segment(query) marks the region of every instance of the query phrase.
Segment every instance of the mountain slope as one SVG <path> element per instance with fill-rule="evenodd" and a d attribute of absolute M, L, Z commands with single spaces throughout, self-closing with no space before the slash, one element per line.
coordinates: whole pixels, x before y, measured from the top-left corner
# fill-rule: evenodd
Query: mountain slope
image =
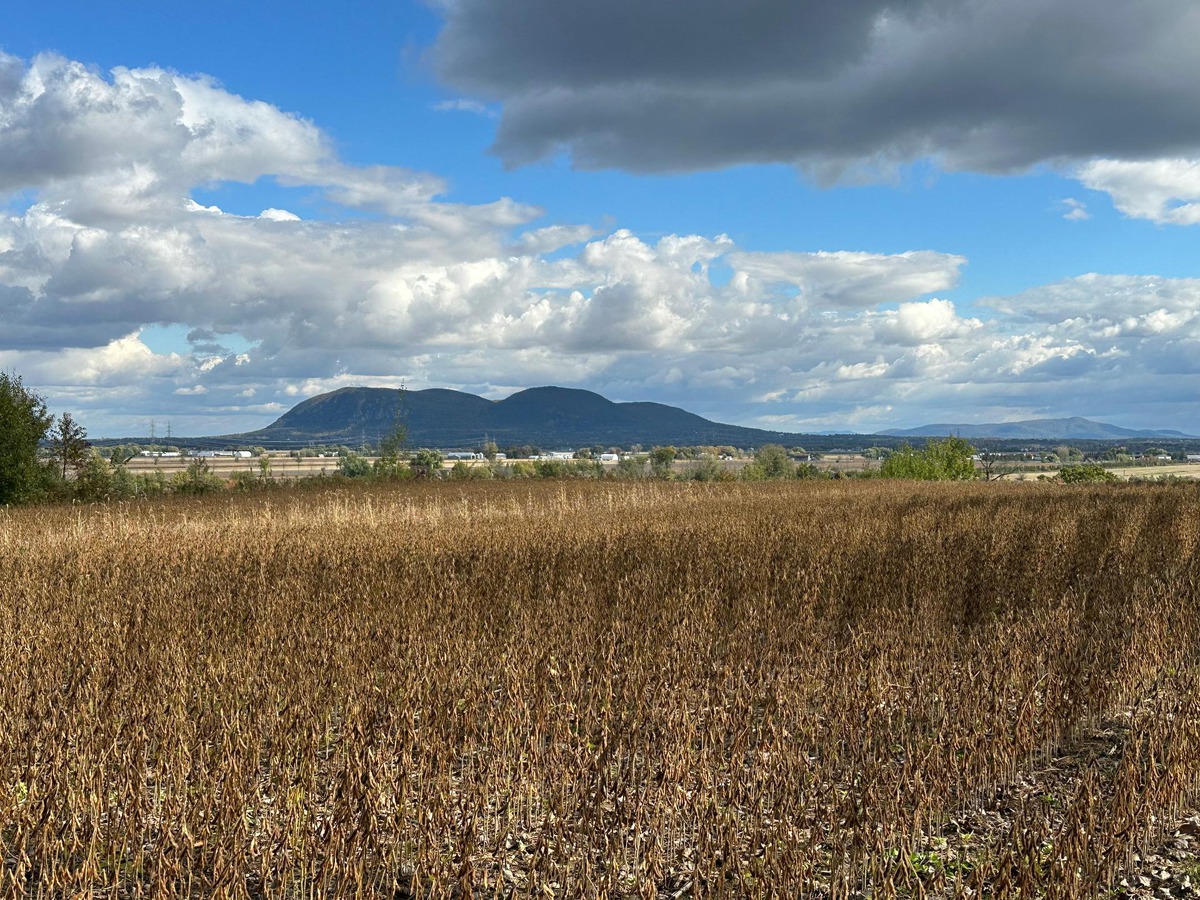
<path fill-rule="evenodd" d="M 352 445 L 377 441 L 393 427 L 399 413 L 408 429 L 408 446 L 471 447 L 480 445 L 486 437 L 500 444 L 530 443 L 547 448 L 559 448 L 601 445 L 715 445 L 758 446 L 769 442 L 798 443 L 803 436 L 716 423 L 680 409 L 655 402 L 616 403 L 590 391 L 556 387 L 526 389 L 497 402 L 453 390 L 435 389 L 405 392 L 403 412 L 400 408 L 401 391 L 391 389 L 348 387 L 307 399 L 262 430 L 236 436 L 239 442 L 275 446 L 287 443 L 343 443 Z"/>
<path fill-rule="evenodd" d="M 1191 437 L 1181 432 L 1168 430 L 1135 430 L 1078 417 L 1055 419 L 1039 419 L 1002 423 L 972 424 L 932 424 L 910 429 L 893 429 L 881 433 L 889 436 L 910 437 L 934 437 L 954 434 L 966 438 L 1077 440 L 1174 439 Z"/>

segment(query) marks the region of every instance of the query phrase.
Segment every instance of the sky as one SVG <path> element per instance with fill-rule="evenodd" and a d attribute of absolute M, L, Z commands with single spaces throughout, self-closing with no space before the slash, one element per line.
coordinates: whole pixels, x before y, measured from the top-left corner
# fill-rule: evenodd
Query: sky
<path fill-rule="evenodd" d="M 424 0 L 175 4 L 140 0 L 7 0 L 0 22 L 0 365 L 99 437 L 140 435 L 237 433 L 263 426 L 306 397 L 348 385 L 456 388 L 494 398 L 548 383 L 594 390 L 614 400 L 667 402 L 720 421 L 784 431 L 872 431 L 937 422 L 987 422 L 1080 415 L 1127 426 L 1200 432 L 1200 30 L 1195 0 L 846 0 L 579 0 Z"/>

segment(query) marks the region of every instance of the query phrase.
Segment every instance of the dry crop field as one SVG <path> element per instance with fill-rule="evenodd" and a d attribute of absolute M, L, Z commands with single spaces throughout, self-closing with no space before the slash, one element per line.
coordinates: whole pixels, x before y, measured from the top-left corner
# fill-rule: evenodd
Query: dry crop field
<path fill-rule="evenodd" d="M 931 485 L 880 482 L 735 485 L 539 482 L 399 485 L 208 497 L 114 506 L 0 511 L 0 893 L 8 896 L 183 897 L 1089 897 L 1188 891 L 1200 819 L 1191 819 L 1200 770 L 1200 492 L 1185 486 Z"/>

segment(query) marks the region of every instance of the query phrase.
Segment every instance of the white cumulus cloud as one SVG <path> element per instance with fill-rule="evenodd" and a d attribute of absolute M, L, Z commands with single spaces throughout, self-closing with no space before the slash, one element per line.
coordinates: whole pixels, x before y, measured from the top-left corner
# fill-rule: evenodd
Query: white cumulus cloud
<path fill-rule="evenodd" d="M 1128 161 L 1109 159 L 1091 161 L 1079 169 L 1078 176 L 1083 184 L 1092 189 L 1108 193 L 1119 210 L 1129 217 L 1147 219 L 1161 224 L 1190 225 L 1200 223 L 1200 159 L 1171 158 L 1147 161 Z"/>
<path fill-rule="evenodd" d="M 544 220 L 537 206 L 505 197 L 477 205 L 446 202 L 439 177 L 389 166 L 352 166 L 339 159 L 316 123 L 229 91 L 210 79 L 155 69 L 118 69 L 107 75 L 61 57 L 43 56 L 29 62 L 0 57 L 0 368 L 19 372 L 58 406 L 78 412 L 94 434 L 143 434 L 148 418 L 173 416 L 176 433 L 225 433 L 258 427 L 303 397 L 345 385 L 448 386 L 496 397 L 518 387 L 553 383 L 592 388 L 618 399 L 659 399 L 721 419 L 880 426 L 962 405 L 1085 413 L 1101 394 L 1141 397 L 1128 414 L 1147 415 L 1146 394 L 1167 411 L 1200 385 L 1200 289 L 1195 281 L 1137 276 L 1088 276 L 973 305 L 933 296 L 956 288 L 964 257 L 921 247 L 895 253 L 808 249 L 766 253 L 738 246 L 727 235 L 647 234 Z M 279 207 L 244 217 L 198 201 L 194 194 L 215 184 L 264 178 L 320 192 L 336 215 L 303 219 Z M 165 351 L 155 335 L 187 334 Z"/>

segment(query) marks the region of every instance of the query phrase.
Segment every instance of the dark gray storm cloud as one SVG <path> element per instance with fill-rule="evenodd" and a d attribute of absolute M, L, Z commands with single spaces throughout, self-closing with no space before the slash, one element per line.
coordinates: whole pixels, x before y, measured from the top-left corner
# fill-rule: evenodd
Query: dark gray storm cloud
<path fill-rule="evenodd" d="M 931 156 L 947 167 L 1011 172 L 1042 162 L 1099 158 L 1137 159 L 1194 154 L 1200 147 L 1200 7 L 1192 0 L 1099 3 L 1094 0 L 820 0 L 617 0 L 603 3 L 554 0 L 447 0 L 445 26 L 431 55 L 438 73 L 449 85 L 504 106 L 495 150 L 508 164 L 523 164 L 566 150 L 577 167 L 617 167 L 644 172 L 696 170 L 750 162 L 788 162 L 828 177 L 860 167 L 877 168 Z"/>

